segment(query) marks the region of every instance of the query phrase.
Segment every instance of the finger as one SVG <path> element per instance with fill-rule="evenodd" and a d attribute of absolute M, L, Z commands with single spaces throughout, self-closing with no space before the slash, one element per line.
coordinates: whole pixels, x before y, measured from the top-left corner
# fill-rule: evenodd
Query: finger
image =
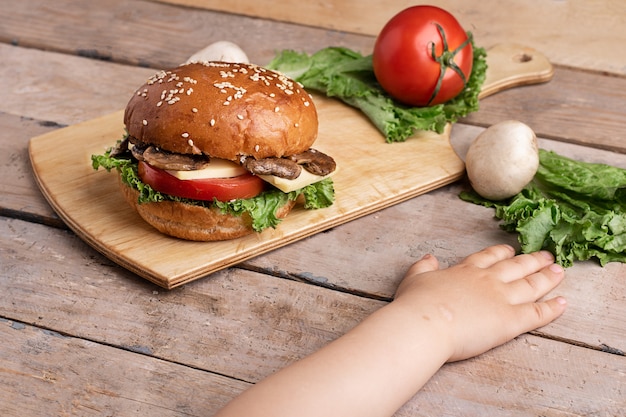
<path fill-rule="evenodd" d="M 489 247 L 470 255 L 464 259 L 461 263 L 474 265 L 480 268 L 487 268 L 499 262 L 510 258 L 514 256 L 516 251 L 510 245 L 502 244 Z"/>
<path fill-rule="evenodd" d="M 546 301 L 521 304 L 514 307 L 520 310 L 516 316 L 518 318 L 515 323 L 517 327 L 514 337 L 520 334 L 531 331 L 548 324 L 564 313 L 567 303 L 565 298 L 559 296 Z"/>
<path fill-rule="evenodd" d="M 418 261 L 413 264 L 408 270 L 406 275 L 416 275 L 437 270 L 439 267 L 439 263 L 436 257 L 430 254 L 426 254 Z"/>
<path fill-rule="evenodd" d="M 533 253 L 518 255 L 508 259 L 498 262 L 491 267 L 491 271 L 499 277 L 502 282 L 511 282 L 528 276 L 539 271 L 554 262 L 554 257 L 550 252 L 546 251 L 533 252 Z"/>
<path fill-rule="evenodd" d="M 438 270 L 439 268 L 439 263 L 436 257 L 430 254 L 426 254 L 418 261 L 413 264 L 407 271 L 403 279 L 396 290 L 396 297 L 405 291 L 412 283 L 416 281 L 414 278 L 421 274 Z"/>
<path fill-rule="evenodd" d="M 538 272 L 528 275 L 521 279 L 510 282 L 505 288 L 509 302 L 513 304 L 521 304 L 535 301 L 539 299 L 555 288 L 564 279 L 564 270 L 559 264 L 551 264 Z"/>

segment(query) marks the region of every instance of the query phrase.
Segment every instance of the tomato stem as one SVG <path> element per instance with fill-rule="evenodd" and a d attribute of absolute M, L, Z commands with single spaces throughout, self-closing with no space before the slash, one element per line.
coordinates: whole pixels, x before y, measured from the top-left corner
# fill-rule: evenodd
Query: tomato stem
<path fill-rule="evenodd" d="M 472 34 L 468 32 L 468 38 L 458 47 L 454 50 L 450 52 L 446 35 L 444 30 L 440 24 L 436 23 L 435 24 L 442 39 L 443 45 L 443 50 L 440 56 L 436 56 L 435 43 L 431 41 L 431 55 L 433 59 L 440 64 L 440 73 L 433 93 L 428 102 L 428 106 L 432 103 L 438 94 L 443 82 L 443 80 L 446 70 L 449 68 L 456 72 L 462 80 L 464 87 L 467 83 L 467 77 L 456 63 L 455 58 L 458 53 L 468 45 L 471 41 Z"/>

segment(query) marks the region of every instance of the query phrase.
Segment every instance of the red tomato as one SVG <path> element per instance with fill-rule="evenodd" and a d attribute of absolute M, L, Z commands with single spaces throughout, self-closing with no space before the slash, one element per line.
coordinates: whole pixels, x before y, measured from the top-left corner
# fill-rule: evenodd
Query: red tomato
<path fill-rule="evenodd" d="M 382 88 L 391 96 L 403 103 L 414 106 L 428 106 L 443 103 L 457 96 L 463 89 L 471 73 L 473 61 L 473 51 L 471 42 L 467 34 L 455 18 L 448 12 L 435 6 L 414 6 L 401 11 L 384 26 L 376 41 L 373 52 L 373 67 L 375 75 Z"/>
<path fill-rule="evenodd" d="M 153 167 L 141 160 L 138 164 L 138 173 L 141 180 L 157 191 L 174 196 L 198 200 L 212 201 L 214 198 L 220 201 L 229 201 L 235 199 L 242 199 L 255 197 L 263 191 L 264 185 L 264 181 L 258 177 L 251 174 L 244 174 L 236 177 L 226 178 L 181 180 L 161 169 Z"/>

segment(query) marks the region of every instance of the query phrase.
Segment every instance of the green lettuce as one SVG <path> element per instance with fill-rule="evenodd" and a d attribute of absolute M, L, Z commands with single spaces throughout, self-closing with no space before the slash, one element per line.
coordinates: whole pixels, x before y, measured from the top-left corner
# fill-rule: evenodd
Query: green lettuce
<path fill-rule="evenodd" d="M 299 82 L 307 89 L 318 91 L 330 97 L 339 99 L 351 106 L 360 109 L 383 134 L 387 142 L 402 142 L 420 130 L 428 130 L 442 133 L 447 123 L 452 123 L 472 112 L 478 110 L 479 105 L 478 96 L 486 75 L 486 50 L 474 46 L 474 54 L 473 69 L 465 89 L 455 98 L 445 103 L 427 107 L 412 107 L 401 104 L 390 97 L 377 82 L 373 71 L 371 55 L 366 56 L 344 47 L 330 47 L 322 49 L 311 55 L 290 50 L 280 51 L 267 67 L 277 70 Z"/>
<path fill-rule="evenodd" d="M 540 166 L 533 180 L 518 195 L 502 201 L 492 201 L 483 198 L 473 191 L 464 191 L 459 195 L 463 200 L 495 209 L 495 217 L 502 220 L 501 227 L 506 231 L 519 233 L 518 239 L 523 253 L 528 253 L 543 249 L 550 250 L 561 265 L 569 267 L 576 261 L 596 258 L 603 267 L 609 262 L 626 262 L 626 170 L 609 165 L 577 161 L 540 148 Z"/>
<path fill-rule="evenodd" d="M 328 207 L 334 203 L 334 188 L 332 179 L 328 178 L 321 181 L 291 192 L 285 193 L 273 187 L 252 198 L 246 199 L 239 199 L 226 202 L 214 201 L 204 201 L 181 198 L 158 192 L 149 185 L 142 182 L 138 175 L 136 160 L 128 158 L 110 156 L 110 149 L 102 155 L 91 155 L 92 167 L 96 170 L 101 167 L 108 171 L 114 169 L 119 172 L 123 183 L 139 191 L 138 204 L 166 201 L 174 201 L 206 207 L 216 206 L 224 213 L 230 213 L 238 216 L 246 212 L 251 216 L 253 229 L 258 232 L 270 227 L 274 228 L 282 221 L 275 215 L 278 209 L 291 201 L 295 201 L 301 194 L 304 198 L 304 207 L 308 209 L 316 209 Z"/>

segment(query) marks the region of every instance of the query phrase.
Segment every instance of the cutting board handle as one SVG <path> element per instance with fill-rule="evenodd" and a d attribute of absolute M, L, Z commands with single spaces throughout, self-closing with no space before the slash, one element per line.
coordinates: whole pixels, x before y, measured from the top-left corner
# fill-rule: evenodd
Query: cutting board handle
<path fill-rule="evenodd" d="M 484 84 L 479 95 L 479 99 L 483 98 L 509 88 L 526 85 L 547 82 L 553 77 L 554 69 L 547 57 L 535 50 L 529 47 L 516 44 L 498 44 L 488 49 L 486 58 L 488 67 Z"/>

